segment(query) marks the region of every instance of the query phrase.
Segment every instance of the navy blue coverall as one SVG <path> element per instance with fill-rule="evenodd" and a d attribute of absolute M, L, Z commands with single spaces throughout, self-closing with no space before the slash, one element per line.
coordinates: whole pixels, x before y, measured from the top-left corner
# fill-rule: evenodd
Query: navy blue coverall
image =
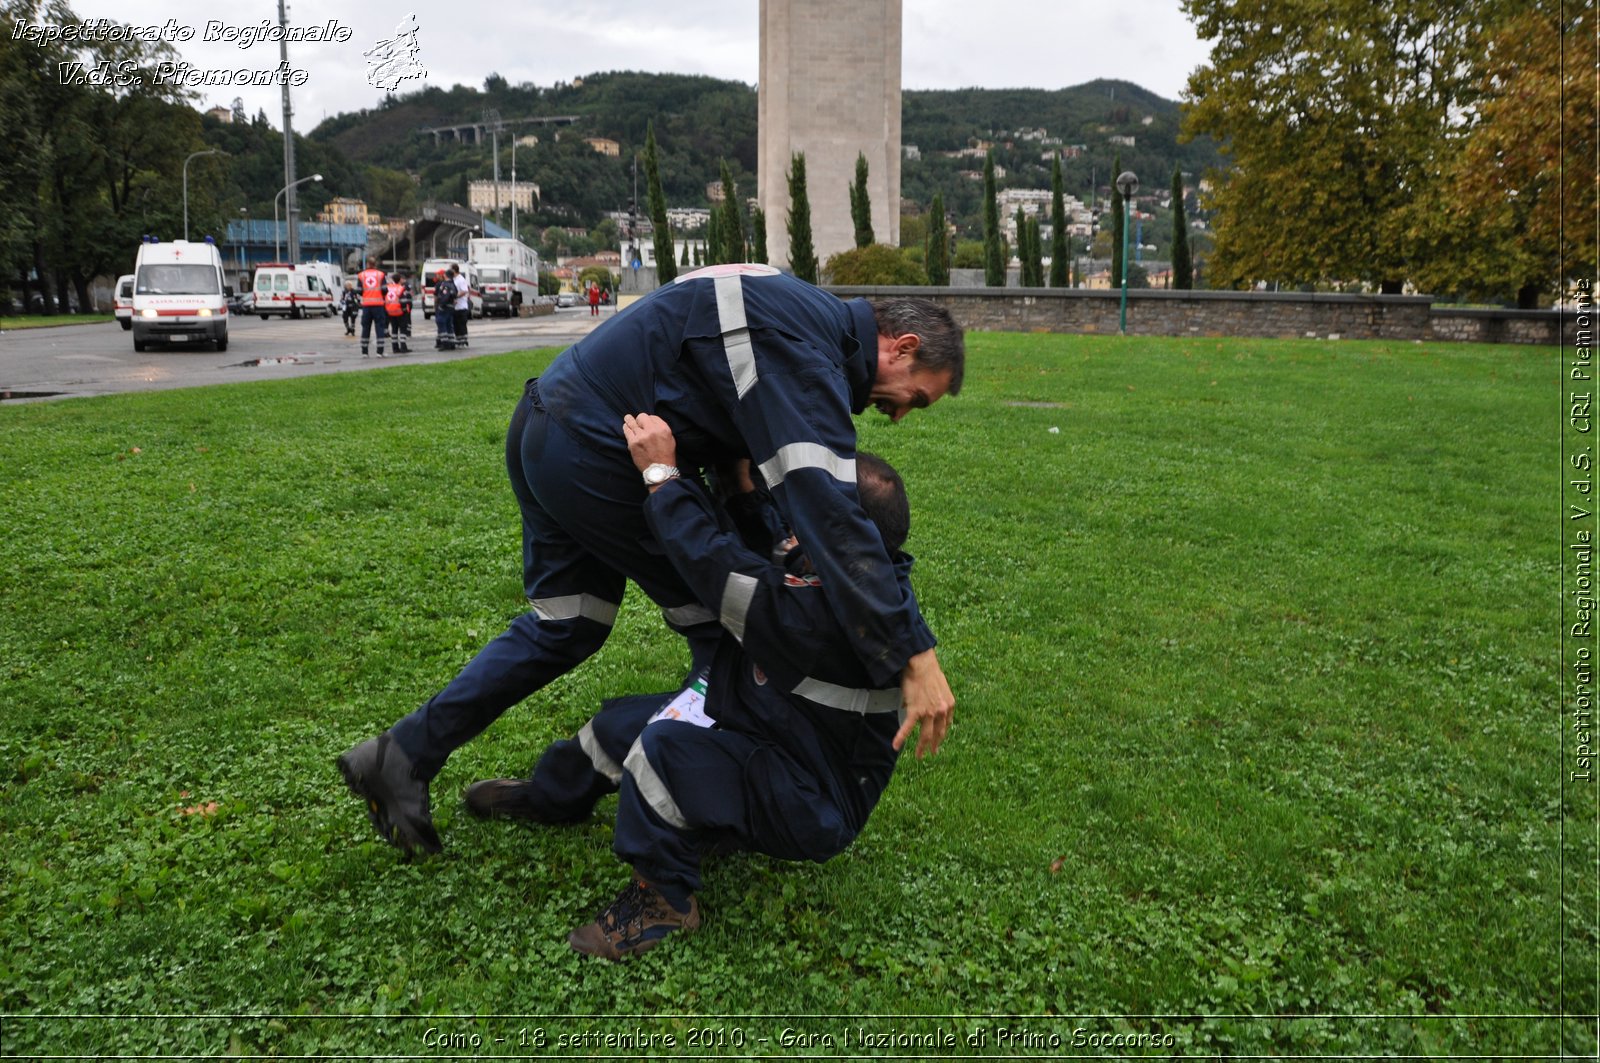
<path fill-rule="evenodd" d="M 799 547 L 780 564 L 767 559 L 721 528 L 711 502 L 698 485 L 679 479 L 660 487 L 645 504 L 646 517 L 674 567 L 706 605 L 714 607 L 725 630 L 709 670 L 705 711 L 717 724 L 710 729 L 674 720 L 648 721 L 674 694 L 627 697 L 608 701 L 573 739 L 553 743 L 542 756 L 529 783 L 529 799 L 551 823 L 585 818 L 603 794 L 620 791 L 613 851 L 655 886 L 692 893 L 700 888 L 700 857 L 708 847 L 729 845 L 786 859 L 823 861 L 843 850 L 857 836 L 888 783 L 898 756 L 891 743 L 900 721 L 898 684 L 875 690 L 827 602 L 821 578 L 801 570 Z M 910 556 L 899 553 L 894 564 L 897 583 L 909 594 Z"/>
<path fill-rule="evenodd" d="M 452 751 L 473 738 L 510 707 L 595 653 L 609 634 L 630 578 L 662 609 L 668 623 L 689 638 L 696 668 L 705 664 L 721 633 L 714 617 L 665 558 L 644 520 L 645 489 L 629 455 L 620 424 L 627 413 L 652 412 L 669 422 L 683 467 L 750 458 L 807 551 L 835 620 L 852 635 L 848 649 L 875 687 L 895 684 L 908 659 L 936 643 L 858 501 L 855 485 L 855 430 L 851 415 L 865 410 L 877 371 L 877 325 L 865 300 L 846 301 L 767 267 L 721 266 L 683 276 L 615 316 L 556 358 L 543 375 L 529 383 L 507 431 L 507 467 L 522 514 L 525 592 L 532 608 L 489 644 L 440 692 L 390 730 L 422 779 L 432 779 Z"/>

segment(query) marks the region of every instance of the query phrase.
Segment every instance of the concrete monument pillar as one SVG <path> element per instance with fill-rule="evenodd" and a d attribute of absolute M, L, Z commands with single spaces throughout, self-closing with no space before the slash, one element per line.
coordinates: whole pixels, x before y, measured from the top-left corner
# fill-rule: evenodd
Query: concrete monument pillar
<path fill-rule="evenodd" d="M 805 153 L 813 242 L 819 263 L 855 245 L 849 200 L 858 154 L 866 154 L 875 241 L 898 246 L 901 172 L 901 0 L 761 0 L 758 176 L 760 205 L 765 213 L 770 263 L 788 267 L 788 175 L 792 154 Z"/>

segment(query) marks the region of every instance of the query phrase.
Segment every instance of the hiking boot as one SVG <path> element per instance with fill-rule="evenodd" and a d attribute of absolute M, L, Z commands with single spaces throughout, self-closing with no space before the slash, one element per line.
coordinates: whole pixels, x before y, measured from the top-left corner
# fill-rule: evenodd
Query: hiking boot
<path fill-rule="evenodd" d="M 410 854 L 419 849 L 432 853 L 442 852 L 442 845 L 431 820 L 428 784 L 417 777 L 409 759 L 386 732 L 360 744 L 338 757 L 336 762 L 350 790 L 366 802 L 370 821 L 380 837 Z"/>
<path fill-rule="evenodd" d="M 671 933 L 681 930 L 692 932 L 702 925 L 698 900 L 691 894 L 686 911 L 676 910 L 658 890 L 636 879 L 595 920 L 576 929 L 569 934 L 569 944 L 575 951 L 616 961 L 647 951 Z"/>
<path fill-rule="evenodd" d="M 547 825 L 555 825 L 566 822 L 551 816 L 546 808 L 534 798 L 534 792 L 526 779 L 501 779 L 480 780 L 467 788 L 464 797 L 468 810 L 477 817 L 486 819 L 497 818 L 520 819 Z"/>

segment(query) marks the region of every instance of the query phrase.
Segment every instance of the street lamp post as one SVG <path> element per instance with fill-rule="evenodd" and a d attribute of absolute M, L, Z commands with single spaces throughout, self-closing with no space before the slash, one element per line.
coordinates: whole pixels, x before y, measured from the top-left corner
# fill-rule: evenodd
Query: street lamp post
<path fill-rule="evenodd" d="M 514 241 L 519 240 L 518 219 L 518 208 L 516 186 L 516 159 L 517 137 L 513 132 L 512 139 L 511 166 L 511 223 L 512 237 Z"/>
<path fill-rule="evenodd" d="M 321 174 L 314 174 L 308 177 L 300 179 L 287 185 L 274 198 L 274 224 L 275 260 L 281 258 L 281 244 L 279 240 L 278 221 L 279 217 L 278 202 L 289 189 L 307 182 L 320 182 L 324 179 Z"/>
<path fill-rule="evenodd" d="M 182 168 L 183 180 L 183 194 L 184 238 L 186 242 L 189 236 L 188 217 L 188 191 L 187 172 L 188 164 L 193 158 L 208 155 L 224 155 L 229 154 L 221 149 L 207 149 L 187 155 Z"/>
<path fill-rule="evenodd" d="M 243 229 L 239 243 L 239 268 L 242 275 L 245 271 L 245 267 L 249 234 L 248 206 L 239 207 Z"/>
<path fill-rule="evenodd" d="M 1128 257 L 1129 205 L 1139 186 L 1138 177 L 1131 171 L 1125 171 L 1116 178 L 1115 185 L 1122 197 L 1122 257 L 1121 296 L 1119 326 L 1119 333 L 1125 335 L 1129 262 Z"/>

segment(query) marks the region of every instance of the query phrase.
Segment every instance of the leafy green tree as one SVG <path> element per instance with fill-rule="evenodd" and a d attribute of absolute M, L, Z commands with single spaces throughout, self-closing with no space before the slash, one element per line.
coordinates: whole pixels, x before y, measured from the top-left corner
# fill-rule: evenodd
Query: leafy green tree
<path fill-rule="evenodd" d="M 1056 288 L 1065 287 L 1069 284 L 1069 263 L 1070 253 L 1068 229 L 1065 208 L 1063 179 L 1060 154 L 1056 153 L 1053 160 L 1052 175 L 1052 241 L 1049 285 Z"/>
<path fill-rule="evenodd" d="M 861 286 L 884 285 L 904 286 L 909 285 L 925 285 L 929 282 L 926 272 L 904 256 L 899 249 L 884 244 L 874 244 L 832 255 L 827 261 L 826 270 L 831 284 Z"/>
<path fill-rule="evenodd" d="M 984 171 L 984 213 L 985 285 L 992 287 L 1004 287 L 1006 283 L 1006 260 L 1003 254 L 998 205 L 993 150 L 987 152 Z"/>
<path fill-rule="evenodd" d="M 916 214 L 901 214 L 900 219 L 900 238 L 899 245 L 902 249 L 909 248 L 923 248 L 927 243 L 930 221 L 928 217 Z"/>
<path fill-rule="evenodd" d="M 1461 4 L 1446 0 L 1416 0 L 1403 4 L 1373 4 L 1360 0 L 1328 0 L 1313 19 L 1288 0 L 1265 0 L 1252 8 L 1226 0 L 1183 0 L 1200 36 L 1211 43 L 1210 62 L 1190 75 L 1184 124 L 1185 135 L 1209 134 L 1223 144 L 1232 164 L 1215 174 L 1208 204 L 1216 214 L 1216 242 L 1207 267 L 1212 287 L 1237 286 L 1260 280 L 1291 284 L 1363 281 L 1393 293 L 1436 251 L 1427 229 L 1449 211 L 1447 183 L 1439 180 L 1439 157 L 1474 110 L 1479 87 L 1475 71 L 1493 47 L 1483 33 L 1484 20 L 1507 3 Z"/>
<path fill-rule="evenodd" d="M 937 286 L 946 286 L 950 284 L 950 248 L 942 193 L 935 192 L 930 210 L 924 261 L 929 284 Z"/>
<path fill-rule="evenodd" d="M 1178 290 L 1189 290 L 1193 288 L 1193 265 L 1188 236 L 1188 230 L 1182 173 L 1180 169 L 1175 167 L 1172 180 L 1173 242 L 1171 254 L 1172 260 L 1172 288 Z"/>
<path fill-rule="evenodd" d="M 952 268 L 969 269 L 986 269 L 988 248 L 987 241 L 969 240 L 957 240 L 952 263 Z"/>
<path fill-rule="evenodd" d="M 725 262 L 744 262 L 747 257 L 742 205 L 738 197 L 737 188 L 728 165 L 723 161 L 721 169 L 723 200 L 723 216 L 720 228 Z"/>
<path fill-rule="evenodd" d="M 1442 146 L 1445 157 L 1438 167 L 1441 207 L 1432 213 L 1419 204 L 1410 231 L 1436 252 L 1412 277 L 1425 291 L 1489 298 L 1514 297 L 1518 308 L 1533 308 L 1558 293 L 1563 280 L 1595 276 L 1598 267 L 1595 225 L 1573 224 L 1572 219 L 1600 217 L 1594 173 L 1596 118 L 1593 69 L 1574 59 L 1574 42 L 1594 42 L 1600 32 L 1593 4 L 1561 4 L 1556 0 L 1493 4 L 1478 72 L 1481 101 L 1473 124 Z"/>
<path fill-rule="evenodd" d="M 678 273 L 673 253 L 673 240 L 667 215 L 666 201 L 660 178 L 657 143 L 654 133 L 654 123 L 650 121 L 647 125 L 647 135 L 644 155 L 646 168 L 649 210 L 652 223 L 657 276 L 658 282 L 664 284 L 673 281 Z"/>
<path fill-rule="evenodd" d="M 818 282 L 818 263 L 814 248 L 806 183 L 805 153 L 797 153 L 792 156 L 788 179 L 790 204 L 787 228 L 788 233 L 790 266 L 795 276 L 814 284 Z"/>
<path fill-rule="evenodd" d="M 859 249 L 873 245 L 875 240 L 871 217 L 871 209 L 868 188 L 868 164 L 863 153 L 858 153 L 854 183 L 850 189 L 850 206 L 856 245 Z"/>

